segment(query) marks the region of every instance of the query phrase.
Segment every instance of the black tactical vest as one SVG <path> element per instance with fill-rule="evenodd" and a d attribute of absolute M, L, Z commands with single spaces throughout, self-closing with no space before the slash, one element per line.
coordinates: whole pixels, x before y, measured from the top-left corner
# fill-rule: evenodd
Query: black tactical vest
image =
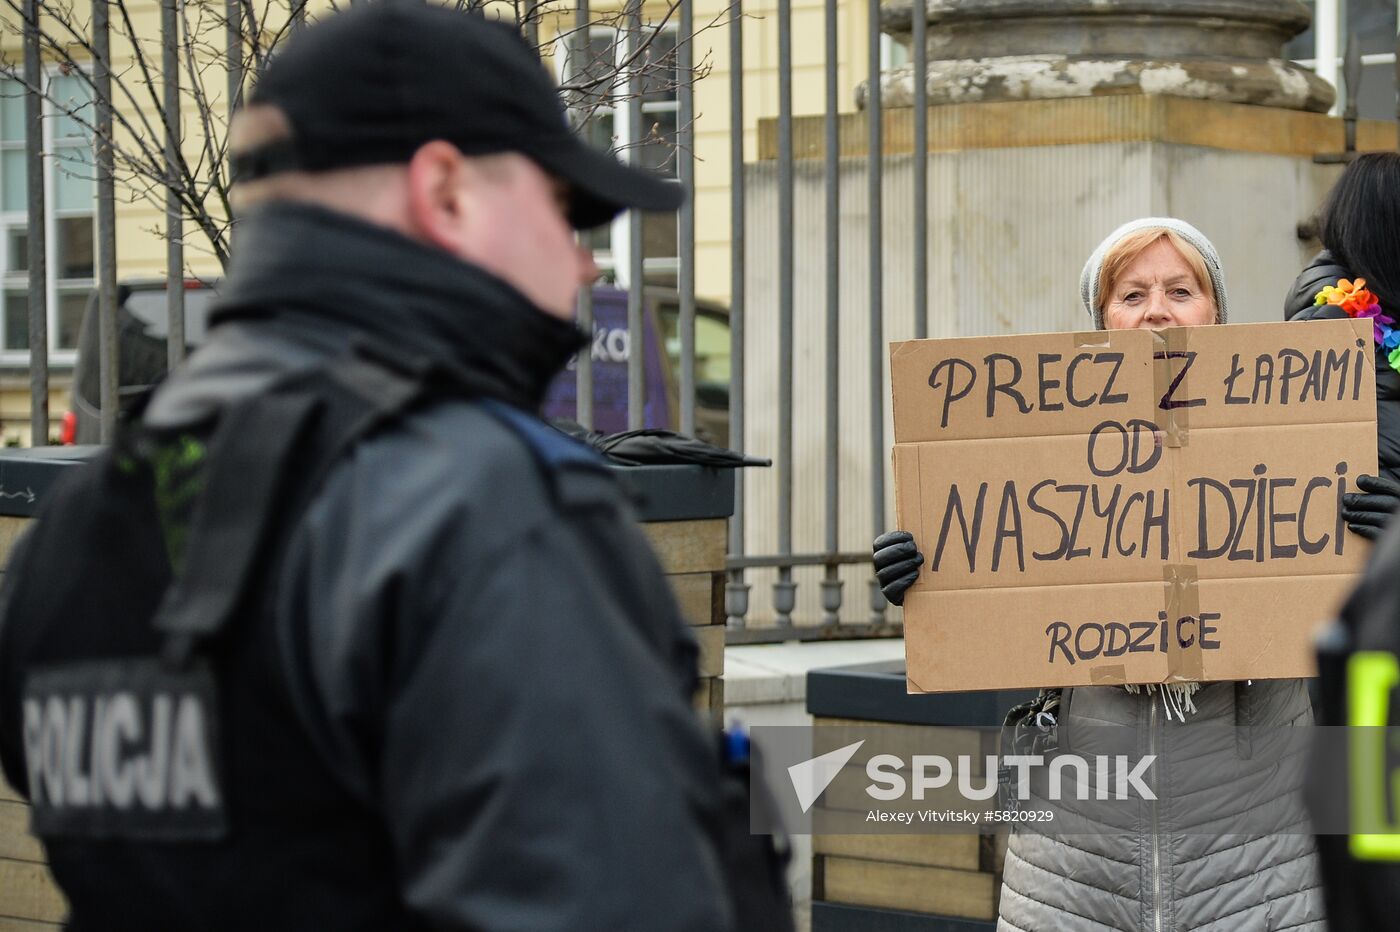
<path fill-rule="evenodd" d="M 321 368 L 287 377 L 263 394 L 229 405 L 203 434 L 154 437 L 133 424 L 93 464 L 71 471 L 52 491 L 7 567 L 0 644 L 0 761 L 9 780 L 32 800 L 33 831 L 44 841 L 53 873 L 71 902 L 71 929 L 210 930 L 411 930 L 425 926 L 402 905 L 391 845 L 380 815 L 331 771 L 300 718 L 284 669 L 271 596 L 287 538 L 332 466 L 350 447 L 433 393 L 472 397 L 474 387 L 426 367 L 415 368 L 360 347 Z M 740 760 L 714 774 L 722 811 L 714 832 L 738 929 L 783 932 L 793 927 L 782 875 L 786 856 L 769 837 L 751 835 L 748 763 Z M 535 448 L 530 433 L 548 429 L 492 401 L 480 402 Z"/>
<path fill-rule="evenodd" d="M 293 376 L 253 398 L 231 405 L 201 437 L 152 438 L 133 426 L 91 465 L 71 471 L 47 500 L 7 572 L 8 623 L 0 633 L 0 733 L 8 738 L 0 756 L 10 780 L 32 799 L 33 830 L 44 842 L 53 873 L 71 902 L 70 929 L 409 930 L 420 926 L 401 905 L 391 844 L 377 814 L 348 791 L 317 753 L 299 720 L 279 660 L 269 587 L 287 535 L 332 463 L 352 444 L 391 419 L 423 396 L 427 373 L 399 371 L 354 351 L 315 372 Z M 185 498 L 193 511 L 172 516 L 171 490 L 176 511 Z"/>

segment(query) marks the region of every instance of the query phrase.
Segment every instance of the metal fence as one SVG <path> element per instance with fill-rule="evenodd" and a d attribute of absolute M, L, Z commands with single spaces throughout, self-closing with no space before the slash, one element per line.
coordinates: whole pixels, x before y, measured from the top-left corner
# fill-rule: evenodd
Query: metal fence
<path fill-rule="evenodd" d="M 778 424 L 774 448 L 747 451 L 774 459 L 776 499 L 772 514 L 755 515 L 744 494 L 751 477 L 740 471 L 736 515 L 731 523 L 726 604 L 731 642 L 898 634 L 900 629 L 869 573 L 867 548 L 842 549 L 843 529 L 858 526 L 878 531 L 888 526 L 885 341 L 885 162 L 871 157 L 860 207 L 869 219 L 863 255 L 843 256 L 842 203 L 840 124 L 843 107 L 838 79 L 843 4 L 824 0 L 824 153 L 822 158 L 824 255 L 819 268 L 798 268 L 794 245 L 793 0 L 776 0 L 776 274 L 777 307 L 751 308 L 746 295 L 753 249 L 744 138 L 753 121 L 744 83 L 746 0 L 735 0 L 708 29 L 723 30 L 728 53 L 730 414 L 730 446 L 743 450 L 752 407 L 746 390 L 752 373 L 776 366 Z M 110 437 L 118 405 L 116 318 L 116 172 L 111 144 L 115 113 L 109 36 L 115 1 L 93 0 L 85 48 L 90 49 L 96 147 L 96 279 L 99 298 L 102 437 Z M 677 289 L 679 296 L 678 430 L 690 435 L 696 428 L 696 213 L 695 0 L 676 0 L 659 19 L 675 27 L 676 177 L 692 196 L 677 216 Z M 141 62 L 157 75 L 164 109 L 160 155 L 168 181 L 165 202 L 169 364 L 178 364 L 184 352 L 183 228 L 189 203 L 177 193 L 190 170 L 181 155 L 182 60 L 190 18 L 187 0 L 160 0 L 159 63 Z M 797 281 L 806 275 L 824 279 L 822 307 L 803 307 L 804 326 L 821 327 L 824 404 L 821 535 L 800 542 L 794 537 L 794 411 Z M 49 437 L 49 357 L 45 223 L 30 222 L 27 244 L 31 422 L 35 443 Z M 22 1 L 28 217 L 45 218 L 42 75 L 48 48 L 41 24 L 41 0 Z M 249 30 L 259 28 L 248 0 L 224 0 L 226 105 L 231 110 L 267 49 L 249 52 Z M 541 23 L 555 23 L 563 53 L 582 63 L 590 55 L 589 28 L 596 20 L 587 0 L 570 7 L 529 4 L 526 33 L 538 34 Z M 864 117 L 868 153 L 883 153 L 881 7 L 875 0 L 863 0 L 867 12 L 868 64 Z M 865 416 L 843 422 L 842 349 L 852 321 L 863 321 L 868 352 Z M 907 233 L 913 244 L 910 288 L 914 337 L 929 336 L 928 213 L 914 208 Z M 630 334 L 644 334 L 643 217 L 630 217 L 627 255 L 617 259 L 628 271 L 627 323 Z M 913 81 L 912 204 L 928 204 L 929 139 L 926 83 Z M 842 435 L 853 429 L 868 434 L 868 496 L 842 495 Z M 637 0 L 628 0 L 621 18 L 624 52 L 639 51 L 660 27 Z M 630 352 L 627 362 L 627 423 L 642 428 L 647 387 L 644 352 Z M 777 317 L 777 360 L 748 358 L 750 316 L 759 311 Z M 595 366 L 587 350 L 577 358 L 577 419 L 590 426 L 595 418 Z M 623 96 L 630 126 L 641 127 L 644 71 L 628 72 Z M 769 552 L 748 552 L 747 524 L 756 520 L 773 522 L 777 545 Z M 913 16 L 910 54 L 915 75 L 926 72 L 926 18 Z M 794 617 L 801 573 L 820 591 L 818 617 Z M 1329 157 L 1345 161 L 1355 152 L 1356 92 L 1348 96 L 1346 150 Z M 1352 41 L 1342 70 L 1349 90 L 1359 82 L 1361 54 Z M 859 266 L 868 286 L 863 300 L 851 300 L 842 277 Z M 592 292 L 586 289 L 579 298 L 578 322 L 590 332 L 595 323 Z M 304 2 L 290 0 L 287 33 L 307 22 Z M 588 111 L 581 91 L 571 98 L 580 131 L 588 130 Z M 755 570 L 774 574 L 769 592 L 756 591 L 750 580 Z M 631 146 L 624 157 L 642 165 L 644 147 Z M 555 20 L 529 16 L 551 10 Z"/>

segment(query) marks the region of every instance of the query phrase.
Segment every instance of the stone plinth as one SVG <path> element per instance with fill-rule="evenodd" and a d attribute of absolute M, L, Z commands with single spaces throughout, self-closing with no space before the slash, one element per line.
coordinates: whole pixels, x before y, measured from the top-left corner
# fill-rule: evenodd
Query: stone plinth
<path fill-rule="evenodd" d="M 1086 97 L 1125 94 L 1159 95 L 1325 112 L 1336 98 L 1332 87 L 1313 73 L 1282 60 L 1282 45 L 1309 25 L 1309 11 L 1297 0 L 912 0 L 890 0 L 882 6 L 882 28 L 908 47 L 912 42 L 912 16 L 920 9 L 926 10 L 928 66 L 925 77 L 930 104 Z M 910 106 L 916 77 L 911 66 L 888 70 L 881 80 L 885 106 Z M 857 94 L 864 107 L 864 87 Z"/>

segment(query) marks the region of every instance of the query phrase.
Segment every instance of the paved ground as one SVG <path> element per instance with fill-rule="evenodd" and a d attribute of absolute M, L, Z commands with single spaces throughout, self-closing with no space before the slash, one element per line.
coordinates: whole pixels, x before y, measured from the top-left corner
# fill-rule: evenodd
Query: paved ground
<path fill-rule="evenodd" d="M 725 698 L 727 706 L 745 706 L 779 703 L 803 703 L 806 695 L 806 673 L 813 669 L 900 659 L 904 657 L 904 640 L 899 638 L 733 646 L 725 650 Z"/>

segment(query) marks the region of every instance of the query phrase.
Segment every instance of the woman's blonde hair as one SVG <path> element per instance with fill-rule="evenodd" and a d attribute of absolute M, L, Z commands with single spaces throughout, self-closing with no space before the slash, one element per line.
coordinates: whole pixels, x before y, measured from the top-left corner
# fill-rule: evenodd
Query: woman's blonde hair
<path fill-rule="evenodd" d="M 1168 241 L 1181 256 L 1193 273 L 1198 287 L 1210 298 L 1212 308 L 1218 320 L 1219 314 L 1219 302 L 1204 258 L 1199 251 L 1177 233 L 1164 227 L 1148 227 L 1128 234 L 1114 244 L 1105 254 L 1101 266 L 1097 290 L 1098 312 L 1101 318 L 1106 309 L 1112 287 L 1120 275 L 1144 252 L 1160 240 Z"/>

